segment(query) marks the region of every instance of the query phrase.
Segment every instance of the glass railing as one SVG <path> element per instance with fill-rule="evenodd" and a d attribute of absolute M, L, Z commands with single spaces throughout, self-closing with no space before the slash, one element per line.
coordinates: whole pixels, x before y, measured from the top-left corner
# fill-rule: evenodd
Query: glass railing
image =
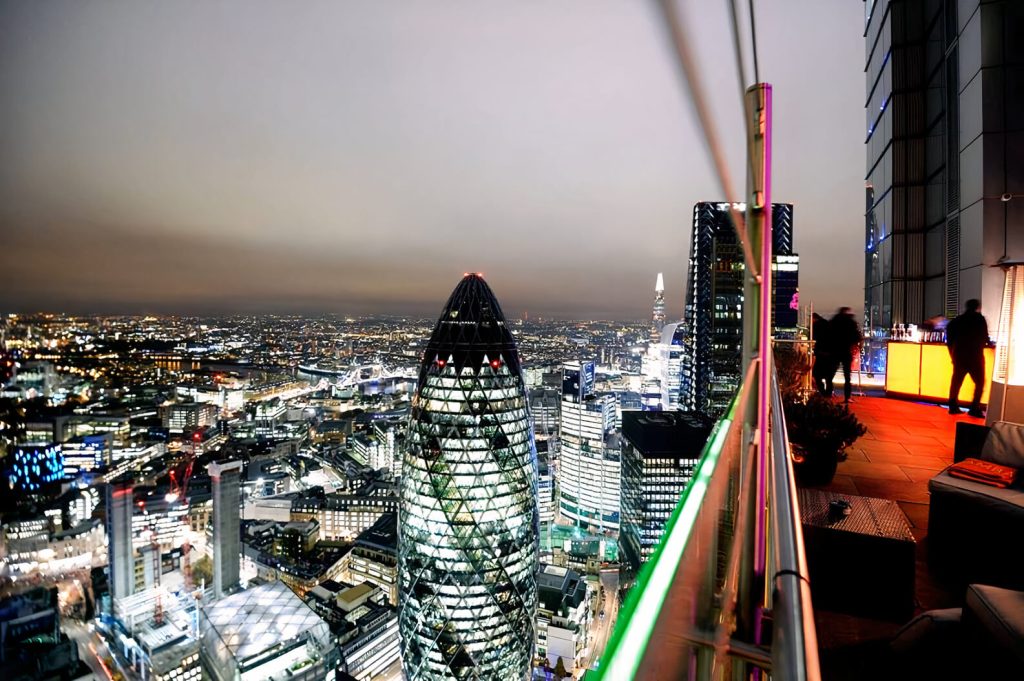
<path fill-rule="evenodd" d="M 712 432 L 694 476 L 671 517 L 658 550 L 643 567 L 625 601 L 605 654 L 589 674 L 608 681 L 656 678 L 702 679 L 735 678 L 774 678 L 798 681 L 819 680 L 816 637 L 790 456 L 777 379 L 772 369 L 769 396 L 770 442 L 764 459 L 757 456 L 755 434 L 741 417 L 758 396 L 746 388 L 754 383 L 754 362 L 728 411 Z M 762 509 L 757 509 L 757 498 L 766 500 Z"/>

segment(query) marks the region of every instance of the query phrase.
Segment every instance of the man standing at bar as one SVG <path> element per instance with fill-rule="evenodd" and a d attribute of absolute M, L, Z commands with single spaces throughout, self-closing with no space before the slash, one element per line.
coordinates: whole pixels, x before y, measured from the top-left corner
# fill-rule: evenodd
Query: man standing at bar
<path fill-rule="evenodd" d="M 859 353 L 862 336 L 858 326 L 849 307 L 841 307 L 829 322 L 829 329 L 833 355 L 832 360 L 832 372 L 827 382 L 826 394 L 831 396 L 832 392 L 831 388 L 832 378 L 838 366 L 842 367 L 844 378 L 844 404 L 849 404 L 852 392 L 851 370 L 854 356 Z"/>
<path fill-rule="evenodd" d="M 953 364 L 953 369 L 949 399 L 949 412 L 954 415 L 962 413 L 958 402 L 958 398 L 965 376 L 969 375 L 974 383 L 974 390 L 972 404 L 967 414 L 973 417 L 984 418 L 984 413 L 981 409 L 981 401 L 985 380 L 985 368 L 984 349 L 989 339 L 987 323 L 980 311 L 980 301 L 976 299 L 967 300 L 965 312 L 950 321 L 946 328 L 947 344 Z"/>

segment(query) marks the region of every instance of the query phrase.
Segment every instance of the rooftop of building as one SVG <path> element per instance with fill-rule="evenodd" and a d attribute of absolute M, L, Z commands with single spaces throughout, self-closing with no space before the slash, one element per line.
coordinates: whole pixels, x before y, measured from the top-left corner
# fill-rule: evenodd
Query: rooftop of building
<path fill-rule="evenodd" d="M 983 423 L 966 415 L 951 417 L 945 407 L 895 399 L 865 396 L 854 398 L 850 407 L 868 431 L 847 450 L 847 459 L 841 462 L 831 483 L 821 488 L 835 493 L 880 498 L 896 502 L 907 518 L 915 541 L 915 613 L 941 608 L 962 607 L 965 595 L 961 587 L 950 584 L 934 573 L 927 563 L 929 507 L 928 481 L 952 463 L 957 422 Z M 904 623 L 850 615 L 815 607 L 815 617 L 823 678 L 846 680 L 873 677 L 876 671 L 889 665 L 889 643 Z"/>
<path fill-rule="evenodd" d="M 637 450 L 646 455 L 698 459 L 714 424 L 705 414 L 696 412 L 672 411 L 624 411 L 622 415 L 622 434 Z"/>
<path fill-rule="evenodd" d="M 354 545 L 372 548 L 388 552 L 397 552 L 397 514 L 392 512 L 382 514 L 374 524 L 357 537 Z"/>
<path fill-rule="evenodd" d="M 301 637 L 312 637 L 326 644 L 330 636 L 327 624 L 305 603 L 282 582 L 273 582 L 239 592 L 202 606 L 201 626 L 203 635 L 204 647 L 216 647 L 226 650 L 239 666 L 251 658 L 263 655 L 279 646 L 287 645 Z"/>

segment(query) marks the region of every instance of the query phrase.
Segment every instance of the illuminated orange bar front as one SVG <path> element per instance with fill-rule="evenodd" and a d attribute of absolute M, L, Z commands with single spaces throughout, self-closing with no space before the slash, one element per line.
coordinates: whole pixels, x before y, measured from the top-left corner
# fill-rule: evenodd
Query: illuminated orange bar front
<path fill-rule="evenodd" d="M 886 392 L 909 397 L 915 397 L 930 401 L 943 402 L 947 401 L 952 373 L 952 364 L 947 347 L 943 344 L 933 343 L 889 342 L 887 346 Z M 985 384 L 981 401 L 987 405 L 991 386 L 991 370 L 994 360 L 994 348 L 986 348 L 984 352 L 985 358 Z M 967 376 L 958 397 L 961 403 L 968 405 L 973 395 L 974 384 L 971 378 Z"/>

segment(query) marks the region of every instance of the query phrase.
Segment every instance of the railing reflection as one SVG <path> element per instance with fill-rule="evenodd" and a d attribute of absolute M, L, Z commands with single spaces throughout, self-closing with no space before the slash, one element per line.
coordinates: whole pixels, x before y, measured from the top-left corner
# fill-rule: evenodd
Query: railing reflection
<path fill-rule="evenodd" d="M 713 430 L 692 480 L 669 521 L 660 547 L 641 571 L 623 607 L 609 646 L 597 669 L 597 678 L 612 680 L 678 678 L 700 679 L 764 677 L 816 681 L 819 677 L 816 640 L 793 476 L 778 384 L 772 371 L 770 410 L 771 435 L 768 456 L 767 502 L 764 509 L 756 509 L 754 468 L 757 462 L 753 433 L 745 431 L 741 417 L 749 399 L 757 399 L 748 389 L 757 363 L 753 363 L 727 414 Z M 767 527 L 768 575 L 761 577 L 754 569 L 756 513 L 764 513 Z"/>

